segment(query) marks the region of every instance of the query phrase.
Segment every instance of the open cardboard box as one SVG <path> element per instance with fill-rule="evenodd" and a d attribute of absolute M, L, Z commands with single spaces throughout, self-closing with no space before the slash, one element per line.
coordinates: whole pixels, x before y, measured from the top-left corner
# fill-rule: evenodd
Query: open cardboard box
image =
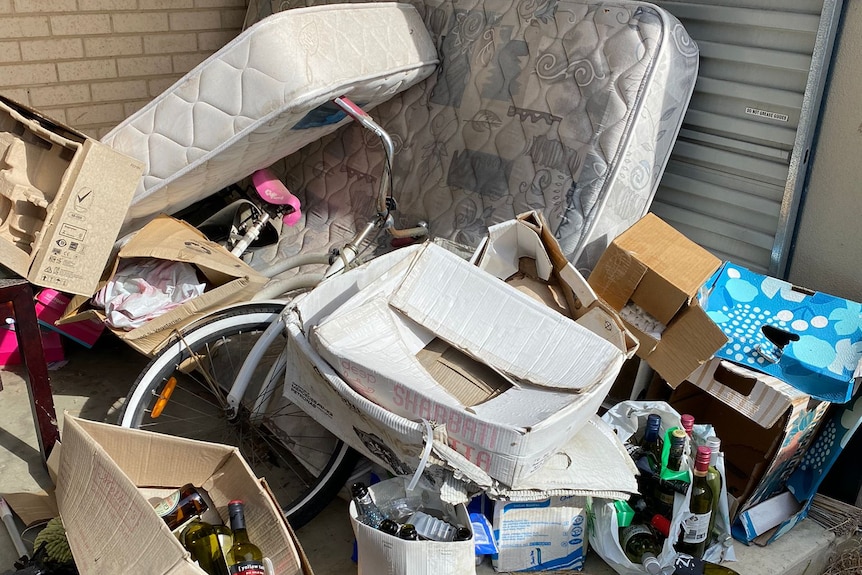
<path fill-rule="evenodd" d="M 138 231 L 119 252 L 112 269 L 111 274 L 126 260 L 134 258 L 150 258 L 184 262 L 194 265 L 206 280 L 207 288 L 203 294 L 131 331 L 112 328 L 112 332 L 132 347 L 145 355 L 152 355 L 167 342 L 173 333 L 219 307 L 248 300 L 267 282 L 266 278 L 215 242 L 210 241 L 194 227 L 183 221 L 167 216 L 159 216 Z M 105 320 L 105 311 L 89 307 L 89 297 L 76 296 L 71 300 L 64 315 L 56 323 L 60 325 L 90 319 Z"/>
<path fill-rule="evenodd" d="M 728 494 L 736 500 L 730 512 L 733 518 L 781 493 L 788 479 L 812 442 L 830 404 L 813 398 L 778 379 L 716 358 L 689 375 L 689 381 L 677 387 L 669 397 L 669 403 L 681 413 L 692 413 L 696 421 L 712 424 L 721 440 L 724 454 Z"/>
<path fill-rule="evenodd" d="M 609 490 L 625 498 L 636 489 L 633 463 L 613 431 L 597 417 L 593 406 L 566 410 L 530 428 L 506 426 L 496 421 L 483 421 L 468 409 L 432 410 L 429 402 L 417 404 L 429 423 L 427 429 L 419 417 L 403 417 L 379 405 L 361 393 L 314 350 L 308 336 L 314 327 L 357 295 L 373 285 L 399 284 L 404 273 L 423 246 L 413 246 L 386 254 L 340 276 L 334 277 L 296 300 L 296 309 L 287 314 L 288 344 L 288 365 L 284 388 L 285 399 L 298 405 L 322 425 L 368 457 L 397 474 L 410 474 L 421 463 L 424 450 L 431 446 L 429 469 L 453 470 L 464 483 L 477 485 L 493 496 L 513 497 L 516 492 L 542 497 Z M 477 274 L 505 287 L 500 280 L 476 270 Z M 573 432 L 571 425 L 586 417 L 579 431 Z M 625 350 L 610 346 L 622 360 Z M 599 478 L 592 472 L 601 469 Z"/>
<path fill-rule="evenodd" d="M 637 354 L 643 359 L 671 385 L 679 384 L 693 371 L 713 356 L 714 352 L 727 343 L 727 337 L 699 305 L 697 299 L 698 291 L 719 267 L 722 262 L 653 214 L 648 214 L 615 239 L 603 254 L 589 277 L 589 283 L 598 295 L 623 317 L 627 327 L 634 333 L 640 344 Z M 646 327 L 650 323 L 657 323 L 660 333 Z M 634 309 L 629 304 L 636 304 L 642 312 L 622 313 Z"/>
<path fill-rule="evenodd" d="M 144 168 L 143 164 L 48 118 L 32 109 L 0 96 L 0 262 L 7 268 L 34 284 L 76 294 L 91 294 L 100 279 Z"/>
<path fill-rule="evenodd" d="M 205 573 L 190 561 L 188 554 L 153 510 L 141 489 L 159 487 L 175 488 L 189 482 L 206 490 L 223 521 L 227 521 L 227 503 L 234 499 L 243 499 L 249 535 L 271 561 L 278 575 L 311 575 L 312 570 L 296 538 L 264 480 L 256 478 L 236 448 L 224 445 L 201 442 L 80 419 L 66 413 L 57 476 L 56 499 L 78 570 L 83 575 L 107 573 L 137 575 L 191 574 L 200 575 Z"/>
<path fill-rule="evenodd" d="M 309 338 L 314 348 L 355 390 L 388 411 L 415 421 L 423 419 L 446 423 L 451 445 L 495 478 L 511 486 L 531 470 L 525 467 L 514 469 L 504 464 L 512 453 L 531 458 L 534 471 L 555 448 L 566 443 L 596 413 L 626 356 L 621 332 L 614 343 L 449 252 L 433 244 L 426 244 L 413 259 L 403 261 L 402 272 L 362 291 L 311 329 Z M 439 378 L 436 362 L 446 375 Z"/>

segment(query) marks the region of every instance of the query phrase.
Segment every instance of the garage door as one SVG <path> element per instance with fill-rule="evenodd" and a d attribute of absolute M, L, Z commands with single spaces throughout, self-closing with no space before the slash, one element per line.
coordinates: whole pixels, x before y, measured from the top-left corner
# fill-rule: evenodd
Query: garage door
<path fill-rule="evenodd" d="M 842 2 L 807 0 L 706 0 L 686 2 L 670 0 L 654 2 L 679 17 L 699 46 L 701 59 L 699 78 L 674 151 L 652 205 L 652 211 L 722 259 L 729 260 L 759 272 L 784 277 L 804 179 Z"/>

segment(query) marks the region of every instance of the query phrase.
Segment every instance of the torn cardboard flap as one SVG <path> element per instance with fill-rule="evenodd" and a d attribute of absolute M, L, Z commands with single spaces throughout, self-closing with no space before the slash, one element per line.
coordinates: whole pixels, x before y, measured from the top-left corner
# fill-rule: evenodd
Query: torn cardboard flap
<path fill-rule="evenodd" d="M 541 213 L 533 211 L 521 214 L 517 218 L 490 227 L 488 235 L 475 252 L 472 261 L 479 267 L 570 318 L 608 341 L 631 357 L 637 349 L 638 341 L 627 328 L 614 309 L 599 297 L 587 281 L 564 256 L 558 243 L 549 229 Z M 531 273 L 525 266 L 525 260 L 532 260 L 535 273 Z"/>
<path fill-rule="evenodd" d="M 137 328 L 129 331 L 111 329 L 114 334 L 142 353 L 152 355 L 166 342 L 174 331 L 188 325 L 208 313 L 223 306 L 242 301 L 247 301 L 265 285 L 268 279 L 216 243 L 208 240 L 197 230 L 187 223 L 168 216 L 160 216 L 149 223 L 136 233 L 120 251 L 114 263 L 111 274 L 117 270 L 123 260 L 131 258 L 150 258 L 184 262 L 194 265 L 208 280 L 207 289 L 201 296 L 194 298 Z M 89 297 L 74 297 L 70 303 L 64 315 L 56 323 L 60 325 L 71 322 L 94 318 L 101 322 L 105 320 L 104 310 L 89 308 Z"/>

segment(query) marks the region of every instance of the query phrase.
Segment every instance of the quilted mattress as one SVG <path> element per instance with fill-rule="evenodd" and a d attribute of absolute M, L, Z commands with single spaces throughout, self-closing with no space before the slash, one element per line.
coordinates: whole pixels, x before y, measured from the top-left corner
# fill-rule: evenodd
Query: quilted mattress
<path fill-rule="evenodd" d="M 473 247 L 489 226 L 535 208 L 543 212 L 568 258 L 587 274 L 611 240 L 648 211 L 690 98 L 698 70 L 698 48 L 675 17 L 652 4 L 625 0 L 417 0 L 413 1 L 437 47 L 442 62 L 434 75 L 378 106 L 372 115 L 392 133 L 397 152 L 393 172 L 401 225 L 427 220 L 433 235 Z M 343 242 L 371 211 L 383 157 L 373 137 L 355 125 L 349 125 L 281 161 L 273 168 L 304 201 L 305 226 L 285 233 L 277 252 L 281 256 Z"/>
<path fill-rule="evenodd" d="M 345 116 L 322 104 L 344 94 L 368 110 L 431 74 L 438 61 L 435 47 L 417 11 L 409 5 L 396 3 L 356 4 L 312 7 L 281 12 L 257 22 L 103 137 L 102 142 L 145 163 L 145 170 L 122 231 L 135 231 L 160 212 L 174 213 L 337 129 Z"/>

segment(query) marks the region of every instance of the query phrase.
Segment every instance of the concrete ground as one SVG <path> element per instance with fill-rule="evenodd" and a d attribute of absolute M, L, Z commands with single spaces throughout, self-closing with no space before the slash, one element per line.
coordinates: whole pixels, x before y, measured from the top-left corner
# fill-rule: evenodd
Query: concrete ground
<path fill-rule="evenodd" d="M 109 335 L 104 335 L 92 351 L 64 339 L 68 364 L 50 372 L 56 408 L 62 430 L 62 413 L 66 411 L 87 419 L 115 422 L 117 405 L 122 402 L 146 359 Z M 26 386 L 19 369 L 0 372 L 4 390 L 0 391 L 0 493 L 37 490 L 51 487 L 38 447 Z M 811 520 L 806 520 L 783 538 L 766 548 L 749 547 L 735 543 L 738 562 L 727 565 L 744 575 L 817 575 L 823 572 L 835 543 L 833 535 Z M 320 516 L 297 533 L 316 575 L 348 575 L 357 572 L 356 565 L 350 560 L 353 538 L 345 503 L 338 499 Z M 16 554 L 6 531 L 0 526 L 0 573 L 11 568 Z M 608 575 L 615 573 L 594 552 L 589 554 L 584 573 L 594 575 Z M 495 573 L 487 563 L 476 570 L 481 575 Z"/>

